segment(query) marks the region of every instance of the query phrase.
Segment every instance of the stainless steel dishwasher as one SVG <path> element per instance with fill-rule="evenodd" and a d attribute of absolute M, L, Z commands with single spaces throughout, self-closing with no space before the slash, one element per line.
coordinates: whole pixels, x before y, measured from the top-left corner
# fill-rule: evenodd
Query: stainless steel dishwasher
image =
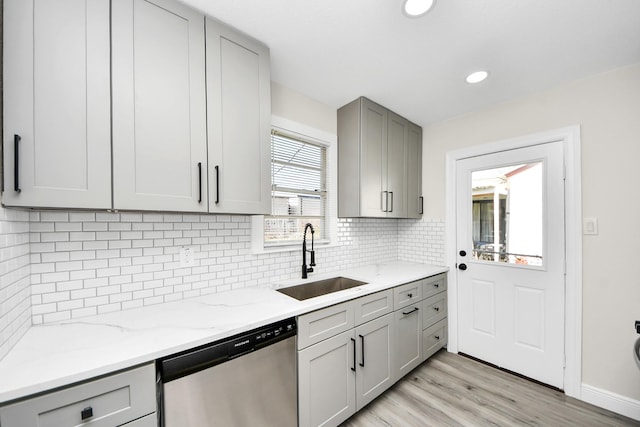
<path fill-rule="evenodd" d="M 220 341 L 159 360 L 157 365 L 160 385 L 159 392 L 162 425 L 166 427 L 249 426 L 297 426 L 297 389 L 295 336 L 297 331 L 295 319 L 291 318 Z"/>

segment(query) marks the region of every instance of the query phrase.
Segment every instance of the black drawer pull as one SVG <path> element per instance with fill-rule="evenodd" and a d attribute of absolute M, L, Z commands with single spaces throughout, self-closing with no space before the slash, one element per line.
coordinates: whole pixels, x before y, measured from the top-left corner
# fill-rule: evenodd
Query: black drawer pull
<path fill-rule="evenodd" d="M 435 288 L 438 288 L 439 286 L 438 282 L 437 284 L 436 282 L 434 285 Z"/>
<path fill-rule="evenodd" d="M 439 311 L 439 307 L 433 307 L 433 308 L 437 313 Z"/>
<path fill-rule="evenodd" d="M 353 367 L 350 368 L 351 370 L 355 372 L 356 370 L 356 341 L 354 338 L 350 338 L 353 344 Z"/>
<path fill-rule="evenodd" d="M 407 312 L 403 312 L 402 314 L 404 315 L 408 315 L 413 313 L 419 310 L 419 308 L 418 307 L 414 307 L 413 309 Z"/>
<path fill-rule="evenodd" d="M 84 420 L 93 417 L 93 411 L 92 407 L 85 407 L 81 412 L 81 419 Z"/>
<path fill-rule="evenodd" d="M 361 340 L 361 361 L 359 364 L 359 366 L 363 367 L 365 366 L 364 351 L 364 337 L 363 335 L 359 335 L 359 336 Z"/>
<path fill-rule="evenodd" d="M 21 138 L 19 135 L 15 134 L 14 137 L 14 192 L 20 193 L 21 191 L 19 183 L 19 145 Z"/>
<path fill-rule="evenodd" d="M 412 298 L 413 296 L 413 294 L 411 293 L 409 293 L 407 294 L 408 298 Z"/>
<path fill-rule="evenodd" d="M 198 172 L 199 190 L 199 194 L 198 203 L 201 203 L 202 201 L 202 163 L 200 162 L 198 162 Z"/>
<path fill-rule="evenodd" d="M 437 340 L 440 340 L 440 337 L 436 335 L 436 336 L 433 337 Z"/>
<path fill-rule="evenodd" d="M 215 166 L 216 180 L 216 195 L 215 204 L 219 204 L 219 166 L 217 165 Z"/>

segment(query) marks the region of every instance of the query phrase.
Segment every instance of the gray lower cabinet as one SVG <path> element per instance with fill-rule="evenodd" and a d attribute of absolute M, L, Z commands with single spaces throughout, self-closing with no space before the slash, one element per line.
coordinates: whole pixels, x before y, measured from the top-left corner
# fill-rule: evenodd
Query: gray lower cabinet
<path fill-rule="evenodd" d="M 354 369 L 355 342 L 354 333 L 351 329 L 298 352 L 298 374 L 299 426 L 338 425 L 352 415 L 356 410 L 355 375 Z"/>
<path fill-rule="evenodd" d="M 426 360 L 441 348 L 447 344 L 448 331 L 447 322 L 447 278 L 446 274 L 441 274 L 423 280 L 423 294 L 425 298 L 422 302 L 422 361 Z"/>
<path fill-rule="evenodd" d="M 298 374 L 299 426 L 336 426 L 347 419 L 393 384 L 393 317 L 391 313 L 393 306 L 391 290 L 387 290 L 300 316 L 298 320 Z"/>
<path fill-rule="evenodd" d="M 139 427 L 149 427 L 157 425 L 156 410 L 155 365 L 151 363 L 143 366 L 35 397 L 0 407 L 0 426 L 5 427 L 65 427 L 77 426 L 85 423 L 95 427 L 109 427 L 125 425 Z"/>
<path fill-rule="evenodd" d="M 446 344 L 446 272 L 308 313 L 298 317 L 298 374 L 299 426 L 337 426 L 374 399 Z"/>
<path fill-rule="evenodd" d="M 410 305 L 394 312 L 395 340 L 396 362 L 394 368 L 394 379 L 398 380 L 418 366 L 422 361 L 422 327 L 421 304 Z"/>
<path fill-rule="evenodd" d="M 356 366 L 351 367 L 355 369 L 356 379 L 356 410 L 359 410 L 366 405 L 392 385 L 394 381 L 393 374 L 393 316 L 391 313 L 359 326 L 355 330 L 356 347 L 355 351 L 356 359 Z"/>

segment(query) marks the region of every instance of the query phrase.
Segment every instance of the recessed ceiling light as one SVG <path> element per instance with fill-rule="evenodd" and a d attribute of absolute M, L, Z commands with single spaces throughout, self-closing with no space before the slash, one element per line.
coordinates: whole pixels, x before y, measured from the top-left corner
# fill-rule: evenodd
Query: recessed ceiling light
<path fill-rule="evenodd" d="M 436 0 L 405 0 L 403 7 L 403 11 L 407 16 L 412 17 L 418 17 L 423 15 L 427 13 L 434 5 Z"/>
<path fill-rule="evenodd" d="M 467 83 L 472 83 L 470 84 L 478 83 L 486 79 L 488 75 L 488 71 L 478 71 L 468 75 L 466 78 Z"/>

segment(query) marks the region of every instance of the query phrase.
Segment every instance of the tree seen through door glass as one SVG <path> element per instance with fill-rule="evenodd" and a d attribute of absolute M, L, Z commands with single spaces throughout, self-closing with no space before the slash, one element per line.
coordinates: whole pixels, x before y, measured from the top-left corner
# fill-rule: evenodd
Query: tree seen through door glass
<path fill-rule="evenodd" d="M 542 162 L 529 163 L 472 172 L 472 214 L 473 258 L 477 260 L 536 266 L 543 266 L 543 216 L 542 199 L 543 167 Z"/>

